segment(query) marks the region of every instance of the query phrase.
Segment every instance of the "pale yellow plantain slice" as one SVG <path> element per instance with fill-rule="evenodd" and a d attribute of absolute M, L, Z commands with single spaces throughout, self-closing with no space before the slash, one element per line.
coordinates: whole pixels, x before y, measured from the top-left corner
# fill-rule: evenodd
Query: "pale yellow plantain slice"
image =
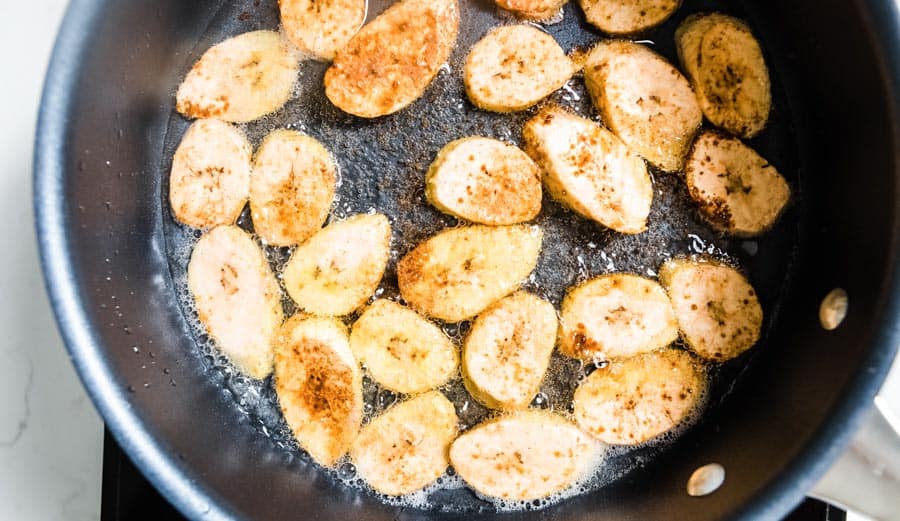
<path fill-rule="evenodd" d="M 338 316 L 349 314 L 363 305 L 376 289 L 382 278 L 390 252 L 391 229 L 387 217 L 381 214 L 361 214 L 326 226 L 307 241 L 295 249 L 283 272 L 284 286 L 290 296 L 305 312 L 317 315 Z"/>
<path fill-rule="evenodd" d="M 282 25 L 285 34 L 301 51 L 318 60 L 328 61 L 332 59 L 337 51 L 344 47 L 360 28 L 364 22 L 367 10 L 367 0 L 278 0 Z"/>
<path fill-rule="evenodd" d="M 399 393 L 413 394 L 430 390 L 443 384 L 456 373 L 458 362 L 456 348 L 439 327 L 417 313 L 400 304 L 388 300 L 380 299 L 369 305 L 353 325 L 350 340 L 351 348 L 359 361 L 364 364 L 374 380 L 386 388 Z"/>
<path fill-rule="evenodd" d="M 456 437 L 458 420 L 452 403 L 438 391 L 431 391 L 395 405 L 363 427 L 350 452 L 351 461 L 355 464 L 359 475 L 376 491 L 386 495 L 398 496 L 417 491 L 430 484 L 443 474 L 449 464 L 448 454 L 450 445 Z"/>
<path fill-rule="evenodd" d="M 461 435 L 450 448 L 450 460 L 454 468 L 467 484 L 480 494 L 491 497 L 509 500 L 525 501 L 543 498 L 568 487 L 584 477 L 594 468 L 604 451 L 602 445 L 557 414 L 545 411 L 527 410 L 486 421 Z"/>
<path fill-rule="evenodd" d="M 203 119 L 192 124 L 183 137 L 174 155 L 169 182 L 169 203 L 176 220 L 196 228 L 207 228 L 219 225 L 232 224 L 236 221 L 247 201 L 251 175 L 251 146 L 244 135 L 234 127 L 221 121 Z"/>
<path fill-rule="evenodd" d="M 579 0 L 587 21 L 605 33 L 616 35 L 631 35 L 644 32 L 659 25 L 669 18 L 681 6 L 681 0 Z"/>
<path fill-rule="evenodd" d="M 290 97 L 297 79 L 299 56 L 296 50 L 277 33 L 272 31 L 262 30 L 242 34 L 221 42 L 207 50 L 187 75 L 176 94 L 176 109 L 187 118 L 213 118 L 231 122 L 246 122 L 254 120 L 281 108 Z"/>
<path fill-rule="evenodd" d="M 513 13 L 519 17 L 525 19 L 540 21 L 548 20 L 561 13 L 561 9 L 569 0 L 495 0 L 498 6 Z"/>
<path fill-rule="evenodd" d="M 204 234 L 194 247 L 188 266 L 187 280 L 200 320 L 217 346 L 241 371 L 254 378 L 264 378 L 271 372 L 273 356 L 271 342 L 283 318 L 280 291 L 276 280 L 261 250 L 248 234 L 236 226 L 219 226 Z"/>

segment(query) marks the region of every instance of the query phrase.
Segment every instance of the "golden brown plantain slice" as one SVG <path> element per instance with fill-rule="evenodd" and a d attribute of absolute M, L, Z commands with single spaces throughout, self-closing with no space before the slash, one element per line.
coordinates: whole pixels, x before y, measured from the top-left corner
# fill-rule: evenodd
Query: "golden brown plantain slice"
<path fill-rule="evenodd" d="M 530 220 L 537 216 L 541 207 L 541 175 L 539 167 L 523 152 L 515 146 L 493 139 L 482 137 L 467 137 L 452 142 L 443 147 L 427 172 L 425 193 L 430 203 L 443 212 L 476 223 L 492 225 L 510 225 Z"/>
<path fill-rule="evenodd" d="M 326 96 L 335 106 L 348 113 L 363 117 L 370 118 L 391 114 L 404 108 L 420 97 L 449 57 L 455 45 L 458 30 L 459 16 L 457 0 L 400 0 L 362 28 L 336 55 L 324 78 Z"/>
<path fill-rule="evenodd" d="M 522 225 L 498 227 L 475 225 L 445 230 L 420 244 L 398 262 L 397 275 L 401 295 L 412 308 L 444 321 L 457 322 L 475 316 L 494 302 L 516 290 L 536 266 L 543 236 L 539 227 Z"/>
<path fill-rule="evenodd" d="M 336 179 L 336 162 L 326 148 L 315 139 L 295 131 L 277 130 L 268 135 L 260 145 L 255 157 L 250 183 L 250 205 L 254 231 L 268 244 L 278 246 L 288 246 L 304 242 L 321 228 L 327 217 L 334 198 Z"/>
<path fill-rule="evenodd" d="M 284 417 L 298 443 L 319 464 L 329 467 L 345 454 L 355 440 L 362 421 L 363 404 L 361 372 L 349 347 L 346 327 L 337 319 L 296 315 L 284 323 L 275 342 L 275 388 Z"/>

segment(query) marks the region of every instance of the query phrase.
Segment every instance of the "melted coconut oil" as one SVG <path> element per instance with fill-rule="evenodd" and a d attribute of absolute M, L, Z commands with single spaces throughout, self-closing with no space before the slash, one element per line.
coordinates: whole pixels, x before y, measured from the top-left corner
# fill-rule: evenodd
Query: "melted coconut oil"
<path fill-rule="evenodd" d="M 522 126 L 540 107 L 512 114 L 497 114 L 478 110 L 466 99 L 461 73 L 467 50 L 493 26 L 517 23 L 514 18 L 482 3 L 461 2 L 460 33 L 454 53 L 421 98 L 409 107 L 391 116 L 366 121 L 343 113 L 328 102 L 321 86 L 327 63 L 303 62 L 295 95 L 282 110 L 240 127 L 255 146 L 272 130 L 283 128 L 298 130 L 317 138 L 334 154 L 339 166 L 339 184 L 329 221 L 340 220 L 357 213 L 381 212 L 390 218 L 393 233 L 391 255 L 385 275 L 373 297 L 401 301 L 396 281 L 396 263 L 419 242 L 446 228 L 461 225 L 455 218 L 442 214 L 425 201 L 423 175 L 441 147 L 454 139 L 477 134 L 520 145 Z M 628 272 L 655 278 L 662 262 L 678 255 L 706 254 L 746 269 L 760 295 L 764 309 L 772 310 L 782 286 L 762 287 L 752 276 L 757 265 L 763 273 L 787 272 L 791 256 L 785 249 L 765 255 L 765 237 L 752 243 L 718 237 L 698 218 L 680 175 L 652 171 L 654 198 L 646 232 L 636 235 L 616 234 L 580 217 L 545 196 L 541 211 L 534 223 L 542 227 L 545 239 L 538 265 L 523 287 L 558 306 L 567 288 L 604 273 Z M 569 488 L 546 498 L 521 503 L 482 497 L 469 489 L 452 468 L 425 489 L 402 497 L 388 497 L 372 492 L 345 459 L 333 469 L 320 469 L 348 487 L 375 496 L 391 505 L 448 512 L 537 510 L 579 494 L 589 493 L 648 463 L 699 418 L 699 412 L 673 430 L 647 443 L 631 447 L 609 447 L 590 473 Z M 259 430 L 289 456 L 314 465 L 294 440 L 282 416 L 271 377 L 260 381 L 242 375 L 218 349 L 199 321 L 186 281 L 187 264 L 200 232 L 175 223 L 165 211 L 167 252 L 179 303 L 210 374 Z M 571 417 L 572 394 L 581 380 L 606 362 L 587 364 L 554 353 L 542 386 L 531 405 Z M 217 14 L 203 42 L 216 42 L 247 30 L 279 27 L 274 1 L 257 8 L 250 2 L 233 2 Z M 584 49 L 599 39 L 596 32 L 583 23 L 574 3 L 570 3 L 549 23 L 538 24 L 569 52 Z M 454 403 L 462 432 L 495 415 L 468 395 L 458 375 L 439 389 Z M 581 78 L 575 77 L 547 100 L 599 121 Z M 405 398 L 364 377 L 364 423 Z M 162 205 L 166 205 L 171 157 L 189 123 L 173 112 L 168 126 L 162 165 Z M 745 362 L 743 358 L 710 370 L 710 394 L 703 401 L 712 404 L 720 401 Z M 278 279 L 292 250 L 261 245 Z M 440 324 L 456 345 L 461 345 L 471 323 Z M 672 21 L 647 36 L 657 42 L 670 41 L 678 21 Z M 765 131 L 789 143 L 789 130 L 776 120 Z M 237 225 L 253 233 L 249 212 L 246 208 Z M 675 17 L 679 21 L 698 8 L 687 1 Z M 369 19 L 381 12 L 388 2 L 369 3 Z M 283 292 L 285 317 L 297 311 L 291 299 Z M 653 48 L 675 62 L 674 46 Z M 185 62 L 185 71 L 206 48 L 206 44 Z M 249 23 L 243 12 L 255 14 Z M 349 325 L 357 315 L 344 318 Z"/>

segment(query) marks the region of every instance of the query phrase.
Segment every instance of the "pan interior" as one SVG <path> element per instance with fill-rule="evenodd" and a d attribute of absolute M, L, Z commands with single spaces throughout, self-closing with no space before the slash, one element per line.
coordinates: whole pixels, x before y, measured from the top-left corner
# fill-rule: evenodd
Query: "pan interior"
<path fill-rule="evenodd" d="M 366 120 L 345 114 L 326 100 L 321 81 L 328 64 L 304 61 L 295 95 L 282 110 L 242 127 L 255 147 L 269 131 L 280 128 L 296 129 L 317 138 L 334 154 L 341 170 L 331 221 L 359 213 L 378 211 L 390 217 L 393 230 L 392 255 L 377 297 L 398 298 L 395 269 L 397 260 L 418 243 L 442 229 L 463 224 L 429 206 L 424 195 L 424 172 L 441 147 L 454 139 L 475 135 L 492 137 L 519 145 L 522 126 L 538 109 L 503 115 L 477 110 L 466 98 L 461 77 L 462 64 L 469 48 L 493 26 L 518 22 L 486 1 L 461 2 L 460 34 L 452 57 L 422 97 L 406 109 L 388 117 Z M 544 247 L 537 268 L 524 287 L 552 301 L 557 307 L 567 288 L 602 273 L 627 272 L 654 277 L 663 261 L 676 255 L 709 254 L 741 267 L 756 289 L 766 316 L 763 338 L 751 352 L 711 370 L 712 385 L 708 411 L 719 406 L 758 350 L 767 349 L 767 334 L 778 319 L 779 303 L 794 267 L 802 192 L 797 172 L 799 164 L 790 108 L 786 101 L 773 60 L 768 60 L 773 87 L 773 109 L 767 129 L 748 143 L 780 170 L 791 185 L 794 201 L 769 234 L 749 240 L 720 237 L 702 222 L 690 201 L 681 175 L 651 170 L 655 191 L 647 232 L 633 236 L 614 233 L 577 216 L 545 196 L 541 212 L 535 222 L 545 231 Z M 309 466 L 314 465 L 294 443 L 278 409 L 271 378 L 260 382 L 241 376 L 217 351 L 197 320 L 186 285 L 186 269 L 191 249 L 201 233 L 174 222 L 167 209 L 168 175 L 172 155 L 190 122 L 172 111 L 159 164 L 164 176 L 160 196 L 169 265 L 184 315 L 191 324 L 198 356 L 204 356 L 206 369 L 221 378 L 235 403 L 266 437 Z M 276 1 L 245 0 L 225 3 L 190 56 L 181 64 L 184 73 L 211 44 L 250 30 L 279 28 Z M 464 511 L 543 507 L 548 501 L 522 505 L 503 505 L 476 498 L 455 476 L 445 475 L 437 485 L 411 497 L 384 500 L 429 510 Z M 585 492 L 603 486 L 651 460 L 669 446 L 677 433 L 634 448 L 612 449 L 599 473 L 570 493 Z M 549 375 L 534 405 L 566 412 L 577 381 L 594 368 L 554 354 Z M 673 18 L 640 38 L 675 64 L 674 30 L 683 19 L 694 12 L 716 10 L 747 19 L 742 2 L 686 1 Z M 585 22 L 579 7 L 570 2 L 554 23 L 534 24 L 552 35 L 566 51 L 589 46 L 604 37 Z M 491 413 L 468 397 L 458 377 L 441 389 L 455 404 L 464 428 L 472 427 Z M 597 120 L 581 78 L 575 77 L 548 99 Z M 402 398 L 365 380 L 366 416 L 371 417 Z M 327 474 L 356 488 L 365 488 L 347 462 Z M 289 248 L 264 248 L 274 270 L 279 271 L 290 255 Z M 459 344 L 469 324 L 443 324 L 444 330 Z M 391 3 L 385 0 L 370 0 L 368 18 L 372 19 Z M 252 232 L 247 209 L 238 224 Z M 294 304 L 285 296 L 286 316 L 294 312 Z"/>

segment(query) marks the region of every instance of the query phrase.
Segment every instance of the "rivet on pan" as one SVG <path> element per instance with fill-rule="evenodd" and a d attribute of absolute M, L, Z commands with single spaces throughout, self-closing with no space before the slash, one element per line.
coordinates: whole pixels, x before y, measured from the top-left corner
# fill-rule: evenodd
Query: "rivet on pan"
<path fill-rule="evenodd" d="M 834 330 L 840 325 L 847 315 L 848 305 L 848 296 L 845 290 L 839 288 L 835 288 L 822 300 L 819 311 L 820 323 L 825 330 Z"/>
<path fill-rule="evenodd" d="M 687 483 L 687 493 L 692 496 L 704 496 L 712 493 L 720 487 L 724 483 L 725 477 L 725 468 L 721 465 L 717 463 L 710 463 L 696 469 L 692 474 Z"/>

